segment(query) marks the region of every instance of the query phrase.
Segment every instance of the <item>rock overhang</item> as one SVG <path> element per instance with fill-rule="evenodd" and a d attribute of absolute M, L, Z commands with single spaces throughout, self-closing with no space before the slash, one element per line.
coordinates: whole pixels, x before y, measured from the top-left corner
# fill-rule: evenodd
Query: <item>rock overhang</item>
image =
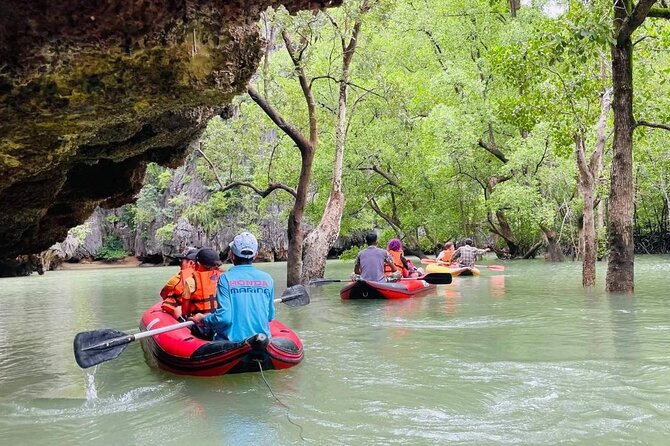
<path fill-rule="evenodd" d="M 147 162 L 175 167 L 182 163 L 192 142 L 199 137 L 210 117 L 223 112 L 235 95 L 242 93 L 261 60 L 262 44 L 257 23 L 261 13 L 269 7 L 284 6 L 290 11 L 338 6 L 343 0 L 211 0 L 189 1 L 122 0 L 29 2 L 6 0 L 0 4 L 0 200 L 0 248 L 5 258 L 38 252 L 64 238 L 68 229 L 83 222 L 96 206 L 115 207 L 132 201 L 141 187 Z"/>

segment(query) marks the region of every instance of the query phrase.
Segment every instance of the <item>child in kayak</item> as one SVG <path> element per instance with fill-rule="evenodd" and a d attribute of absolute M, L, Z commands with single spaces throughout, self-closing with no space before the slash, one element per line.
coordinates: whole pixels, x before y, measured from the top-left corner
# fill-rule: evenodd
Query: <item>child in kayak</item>
<path fill-rule="evenodd" d="M 391 239 L 388 243 L 387 248 L 387 252 L 392 259 L 397 270 L 401 272 L 402 277 L 417 277 L 420 275 L 420 271 L 415 268 L 411 261 L 405 258 L 401 240 L 397 239 Z M 393 272 L 388 265 L 385 265 L 385 275 L 390 276 Z"/>

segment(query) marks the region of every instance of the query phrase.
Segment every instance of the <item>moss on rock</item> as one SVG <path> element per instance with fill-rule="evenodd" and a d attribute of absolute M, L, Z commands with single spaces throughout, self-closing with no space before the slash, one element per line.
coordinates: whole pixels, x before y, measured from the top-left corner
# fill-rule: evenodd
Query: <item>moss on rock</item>
<path fill-rule="evenodd" d="M 6 257 L 38 252 L 63 239 L 68 228 L 83 222 L 96 206 L 116 206 L 132 201 L 139 190 L 147 162 L 153 161 L 174 167 L 183 162 L 191 142 L 199 137 L 208 120 L 245 89 L 260 60 L 262 44 L 256 23 L 262 11 L 269 7 L 286 6 L 290 11 L 339 5 L 342 0 L 207 0 L 176 2 L 153 0 L 127 0 L 36 2 L 5 0 L 0 8 L 0 60 L 4 61 L 0 75 L 0 205 L 4 206 L 0 220 L 0 247 Z"/>

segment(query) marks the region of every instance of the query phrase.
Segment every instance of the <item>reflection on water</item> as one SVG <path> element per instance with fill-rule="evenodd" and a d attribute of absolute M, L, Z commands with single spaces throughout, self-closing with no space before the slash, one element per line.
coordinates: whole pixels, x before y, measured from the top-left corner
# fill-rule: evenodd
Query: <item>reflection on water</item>
<path fill-rule="evenodd" d="M 501 274 L 493 274 L 489 279 L 491 294 L 492 297 L 497 298 L 505 298 L 505 276 Z"/>
<path fill-rule="evenodd" d="M 304 432 L 289 421 L 286 408 L 275 400 L 258 373 L 212 378 L 177 377 L 149 366 L 138 343 L 131 343 L 120 357 L 84 372 L 76 366 L 71 348 L 75 333 L 104 327 L 135 333 L 142 312 L 158 299 L 158 291 L 175 268 L 123 269 L 58 272 L 26 278 L 2 279 L 4 293 L 0 302 L 0 443 L 25 445 L 134 444 L 185 444 L 197 438 L 200 445 L 243 444 L 399 444 L 411 445 L 458 444 L 664 444 L 670 415 L 670 360 L 666 351 L 670 334 L 670 308 L 666 303 L 667 257 L 643 257 L 636 264 L 637 291 L 634 297 L 604 294 L 604 264 L 599 266 L 598 287 L 583 290 L 579 263 L 507 262 L 504 273 L 483 269 L 480 277 L 455 278 L 451 285 L 439 286 L 431 295 L 400 301 L 341 301 L 338 284 L 310 288 L 312 303 L 300 308 L 277 307 L 277 316 L 302 336 L 306 354 L 304 362 L 295 368 L 264 373 L 269 385 Z M 328 277 L 348 277 L 352 263 L 335 261 L 328 264 Z M 284 264 L 261 265 L 277 279 L 278 288 L 284 285 Z"/>

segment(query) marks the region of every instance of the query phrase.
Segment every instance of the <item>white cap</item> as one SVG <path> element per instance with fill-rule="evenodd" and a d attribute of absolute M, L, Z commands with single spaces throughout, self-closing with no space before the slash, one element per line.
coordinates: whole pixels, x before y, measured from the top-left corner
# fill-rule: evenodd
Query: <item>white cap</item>
<path fill-rule="evenodd" d="M 257 253 L 258 249 L 258 243 L 256 237 L 252 234 L 248 232 L 243 232 L 238 234 L 229 245 L 229 246 L 235 256 L 242 258 L 251 259 L 255 257 Z"/>

